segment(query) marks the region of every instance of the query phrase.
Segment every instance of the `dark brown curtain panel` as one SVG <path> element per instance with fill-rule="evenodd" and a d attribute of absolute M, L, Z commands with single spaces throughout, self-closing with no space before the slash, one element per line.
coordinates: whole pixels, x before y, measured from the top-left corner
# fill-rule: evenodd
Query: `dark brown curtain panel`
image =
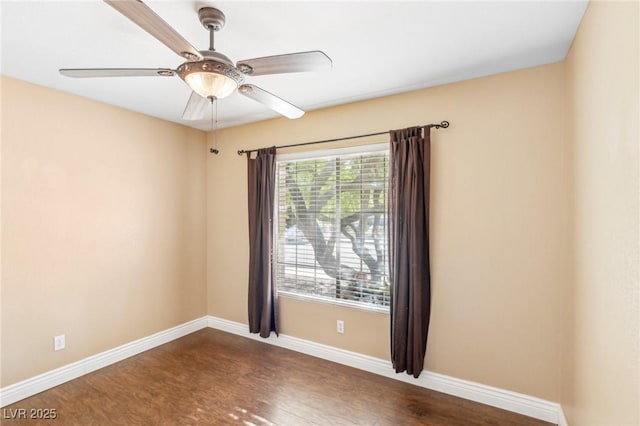
<path fill-rule="evenodd" d="M 429 221 L 430 169 L 430 128 L 415 127 L 390 132 L 389 237 L 391 292 L 391 356 L 393 365 L 397 373 L 405 371 L 417 378 L 423 369 L 430 315 Z"/>
<path fill-rule="evenodd" d="M 248 205 L 250 249 L 248 295 L 248 314 L 250 333 L 260 333 L 261 337 L 268 338 L 272 330 L 278 335 L 277 314 L 277 294 L 275 289 L 272 262 L 273 219 L 275 188 L 275 166 L 276 148 L 272 147 L 258 150 L 256 158 L 252 159 L 250 153 L 248 157 Z"/>

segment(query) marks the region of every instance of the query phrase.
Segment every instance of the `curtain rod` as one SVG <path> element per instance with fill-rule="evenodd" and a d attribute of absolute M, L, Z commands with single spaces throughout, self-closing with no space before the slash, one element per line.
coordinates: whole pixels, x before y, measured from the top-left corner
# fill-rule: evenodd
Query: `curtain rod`
<path fill-rule="evenodd" d="M 276 146 L 276 149 L 318 144 L 332 142 L 354 139 L 387 134 L 390 132 L 388 131 L 359 135 L 318 141 L 301 143 L 278 146 Z M 430 124 L 418 127 L 433 127 L 437 129 L 442 128 L 448 128 L 450 123 L 447 121 L 443 121 L 438 124 Z M 244 154 L 250 154 L 259 150 L 260 149 L 255 149 L 251 150 L 238 150 L 237 152 L 240 156 Z"/>

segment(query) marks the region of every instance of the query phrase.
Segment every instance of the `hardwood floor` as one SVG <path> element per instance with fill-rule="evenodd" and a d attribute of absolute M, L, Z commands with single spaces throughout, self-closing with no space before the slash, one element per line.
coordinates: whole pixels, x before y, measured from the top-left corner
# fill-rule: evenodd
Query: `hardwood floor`
<path fill-rule="evenodd" d="M 3 408 L 2 425 L 42 424 L 81 425 L 288 425 L 520 425 L 548 425 L 548 423 L 429 390 L 260 342 L 211 329 L 205 329 Z M 55 410 L 56 419 L 29 420 L 31 414 L 45 415 L 47 410 Z M 8 419 L 23 412 L 28 419 Z"/>

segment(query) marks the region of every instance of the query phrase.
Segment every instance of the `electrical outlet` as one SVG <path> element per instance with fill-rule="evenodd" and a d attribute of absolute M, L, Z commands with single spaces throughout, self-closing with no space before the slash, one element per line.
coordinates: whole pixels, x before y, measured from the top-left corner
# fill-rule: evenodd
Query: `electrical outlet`
<path fill-rule="evenodd" d="M 342 320 L 337 320 L 337 333 L 343 334 L 344 332 L 344 321 Z"/>
<path fill-rule="evenodd" d="M 54 351 L 58 351 L 66 348 L 66 342 L 65 335 L 59 335 L 54 337 Z"/>

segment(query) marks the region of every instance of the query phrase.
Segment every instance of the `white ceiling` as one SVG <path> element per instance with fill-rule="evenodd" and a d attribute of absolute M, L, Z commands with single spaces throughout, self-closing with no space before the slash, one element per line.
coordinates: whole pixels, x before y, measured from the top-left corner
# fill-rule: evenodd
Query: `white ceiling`
<path fill-rule="evenodd" d="M 198 21 L 197 10 L 203 6 L 215 6 L 226 14 L 226 25 L 216 36 L 215 48 L 235 62 L 241 59 L 320 49 L 333 59 L 332 71 L 251 77 L 247 81 L 273 93 L 308 111 L 320 108 L 560 61 L 565 57 L 587 5 L 586 1 L 542 1 L 458 2 L 454 1 L 380 2 L 231 1 L 211 2 L 145 0 L 146 4 L 196 47 L 201 50 L 208 48 L 208 34 Z M 2 74 L 205 130 L 211 129 L 210 119 L 194 122 L 184 121 L 180 118 L 191 91 L 179 77 L 146 77 L 73 79 L 59 75 L 58 68 L 176 68 L 183 60 L 103 1 L 43 1 L 1 1 L 1 70 Z M 279 116 L 260 104 L 237 94 L 219 101 L 217 127 L 225 127 Z"/>

